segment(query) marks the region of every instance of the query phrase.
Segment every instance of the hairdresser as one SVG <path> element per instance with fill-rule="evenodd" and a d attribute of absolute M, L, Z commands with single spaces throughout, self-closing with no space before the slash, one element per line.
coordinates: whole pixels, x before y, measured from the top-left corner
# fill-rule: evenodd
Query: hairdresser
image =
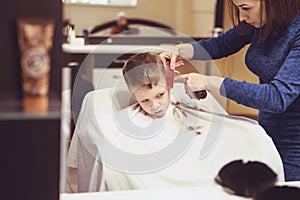
<path fill-rule="evenodd" d="M 230 78 L 225 78 L 213 76 L 207 76 L 196 73 L 184 74 L 177 78 L 186 81 L 186 92 L 191 98 L 195 98 L 194 91 L 203 90 L 213 90 L 217 91 L 222 95 L 240 104 L 259 110 L 259 122 L 268 134 L 273 140 L 282 158 L 285 172 L 285 181 L 300 181 L 300 71 L 300 0 L 227 0 L 230 9 L 229 10 L 234 27 L 221 34 L 216 38 L 212 38 L 195 42 L 177 45 L 179 56 L 188 59 L 204 60 L 203 49 L 209 54 L 212 59 L 217 59 L 229 56 L 237 52 L 246 45 L 250 45 L 245 58 L 245 62 L 248 68 L 259 77 L 260 83 L 256 84 L 234 80 Z M 174 70 L 175 62 L 177 55 L 164 53 L 160 56 L 171 60 L 170 67 Z"/>

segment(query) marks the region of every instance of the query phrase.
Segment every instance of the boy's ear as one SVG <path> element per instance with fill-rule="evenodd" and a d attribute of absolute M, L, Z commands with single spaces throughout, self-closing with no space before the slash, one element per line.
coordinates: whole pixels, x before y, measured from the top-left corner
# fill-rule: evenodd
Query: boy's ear
<path fill-rule="evenodd" d="M 137 101 L 133 93 L 132 93 L 129 100 L 129 105 L 131 105 L 135 103 L 137 103 Z"/>
<path fill-rule="evenodd" d="M 135 100 L 133 101 L 137 101 L 135 96 L 136 95 L 132 94 L 130 99 Z"/>

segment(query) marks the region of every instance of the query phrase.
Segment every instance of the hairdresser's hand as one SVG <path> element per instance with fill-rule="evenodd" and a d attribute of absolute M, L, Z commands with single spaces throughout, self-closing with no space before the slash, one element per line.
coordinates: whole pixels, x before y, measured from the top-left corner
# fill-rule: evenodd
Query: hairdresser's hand
<path fill-rule="evenodd" d="M 179 67 L 184 65 L 184 64 L 183 60 L 178 57 L 179 56 L 173 53 L 168 52 L 164 52 L 159 55 L 162 60 L 162 61 L 164 65 L 165 66 L 170 67 L 171 70 L 175 70 L 175 68 Z"/>
<path fill-rule="evenodd" d="M 173 52 L 164 52 L 160 54 L 160 56 L 165 66 L 169 66 L 173 71 L 176 68 L 184 65 L 183 59 L 188 60 L 192 58 L 194 52 L 193 47 L 191 44 L 187 43 L 186 44 L 182 44 L 176 45 L 176 50 Z"/>
<path fill-rule="evenodd" d="M 193 46 L 189 43 L 182 43 L 184 44 L 180 44 L 176 45 L 178 53 L 179 56 L 184 59 L 189 60 L 193 57 L 194 51 L 194 50 Z"/>
<path fill-rule="evenodd" d="M 197 99 L 197 98 L 194 93 L 196 91 L 200 91 L 204 90 L 208 91 L 213 90 L 217 92 L 220 92 L 220 88 L 224 80 L 224 78 L 216 76 L 208 76 L 197 73 L 187 73 L 189 74 L 184 74 L 176 76 L 175 75 L 174 81 L 177 82 L 184 82 L 185 84 L 185 89 L 187 94 L 190 98 Z"/>
<path fill-rule="evenodd" d="M 185 89 L 188 96 L 193 99 L 199 99 L 195 96 L 194 92 L 196 91 L 200 91 L 205 90 L 205 91 L 209 89 L 204 77 L 205 76 L 197 73 L 189 73 L 187 74 L 183 74 L 175 77 L 174 80 L 176 82 L 184 82 L 185 86 Z"/>

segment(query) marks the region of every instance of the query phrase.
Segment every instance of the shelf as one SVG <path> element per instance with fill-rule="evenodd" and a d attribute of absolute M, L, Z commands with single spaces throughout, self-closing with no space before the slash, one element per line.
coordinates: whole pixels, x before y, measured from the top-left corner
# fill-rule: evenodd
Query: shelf
<path fill-rule="evenodd" d="M 10 120 L 30 120 L 34 119 L 36 120 L 53 119 L 59 119 L 61 114 L 61 104 L 60 100 L 56 99 L 51 99 L 49 103 L 49 108 L 47 112 L 40 113 L 38 112 L 24 112 L 23 109 L 22 101 L 4 101 L 0 102 L 0 119 L 1 121 Z"/>
<path fill-rule="evenodd" d="M 82 53 L 89 54 L 89 53 L 96 54 L 119 54 L 134 53 L 138 53 L 151 51 L 154 52 L 170 51 L 174 51 L 177 49 L 172 45 L 101 45 L 103 44 L 95 45 L 71 45 L 66 43 L 62 45 L 62 48 L 65 53 L 70 53 L 77 54 L 75 53 L 82 54 Z"/>

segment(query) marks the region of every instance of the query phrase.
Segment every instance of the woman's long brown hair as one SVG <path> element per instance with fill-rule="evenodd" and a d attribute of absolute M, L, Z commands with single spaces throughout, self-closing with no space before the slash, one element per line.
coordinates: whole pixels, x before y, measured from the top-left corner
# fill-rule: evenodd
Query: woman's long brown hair
<path fill-rule="evenodd" d="M 265 30 L 260 37 L 260 41 L 262 42 L 266 40 L 270 35 L 275 34 L 279 34 L 286 29 L 292 20 L 296 15 L 300 14 L 300 0 L 260 0 L 261 4 L 261 13 L 263 10 L 262 6 L 265 2 L 266 16 Z M 229 12 L 232 23 L 235 25 L 240 22 L 239 14 L 239 10 L 237 6 L 234 4 L 232 0 L 227 0 L 228 6 L 229 8 Z"/>

